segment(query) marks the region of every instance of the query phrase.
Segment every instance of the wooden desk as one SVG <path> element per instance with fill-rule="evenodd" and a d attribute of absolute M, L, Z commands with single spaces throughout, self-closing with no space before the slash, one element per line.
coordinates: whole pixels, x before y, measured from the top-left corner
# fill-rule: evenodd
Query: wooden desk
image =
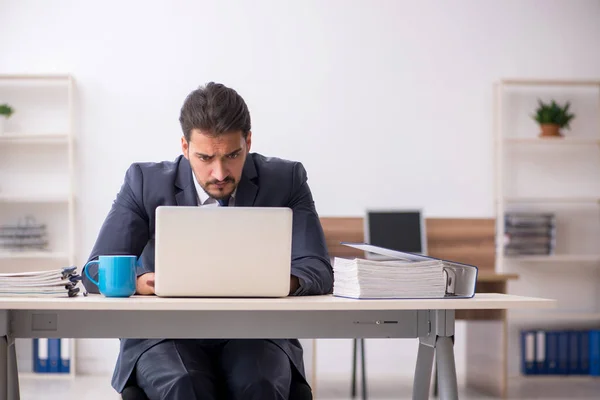
<path fill-rule="evenodd" d="M 86 338 L 290 338 L 420 338 L 413 389 L 413 399 L 428 399 L 435 351 L 441 399 L 458 399 L 457 385 L 453 347 L 450 337 L 455 335 L 455 310 L 464 309 L 552 308 L 556 302 L 552 300 L 496 294 L 482 294 L 469 299 L 354 300 L 324 296 L 290 297 L 277 299 L 233 299 L 163 298 L 152 296 L 135 296 L 131 298 L 106 298 L 100 295 L 61 299 L 0 297 L 0 400 L 17 399 L 19 393 L 16 361 L 13 342 L 14 338 L 59 337 Z"/>

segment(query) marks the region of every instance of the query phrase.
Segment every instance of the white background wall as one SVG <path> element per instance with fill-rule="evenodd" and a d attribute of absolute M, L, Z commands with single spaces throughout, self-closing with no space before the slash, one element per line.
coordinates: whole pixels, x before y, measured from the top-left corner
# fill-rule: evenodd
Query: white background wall
<path fill-rule="evenodd" d="M 130 162 L 171 159 L 179 154 L 178 112 L 185 96 L 197 86 L 213 79 L 235 88 L 246 99 L 252 113 L 254 151 L 304 161 L 318 209 L 322 216 L 361 215 L 365 207 L 423 207 L 428 217 L 492 217 L 492 83 L 501 77 L 596 78 L 600 77 L 600 4 L 597 0 L 417 1 L 193 1 L 31 1 L 0 0 L 0 73 L 72 73 L 77 80 L 78 100 L 79 230 L 80 262 L 84 262 Z M 371 376 L 413 375 L 415 343 L 368 342 L 369 372 Z M 319 346 L 319 376 L 341 377 L 350 375 L 350 341 L 322 341 Z M 81 341 L 78 352 L 82 371 L 112 371 L 117 346 L 115 341 Z M 456 343 L 460 374 L 463 369 L 463 342 Z"/>

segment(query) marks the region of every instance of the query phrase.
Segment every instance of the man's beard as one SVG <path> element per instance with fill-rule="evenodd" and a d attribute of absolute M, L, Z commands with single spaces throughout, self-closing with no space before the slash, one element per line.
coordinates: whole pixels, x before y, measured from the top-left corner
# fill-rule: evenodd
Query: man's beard
<path fill-rule="evenodd" d="M 204 185 L 200 185 L 207 195 L 217 200 L 227 199 L 234 192 L 237 185 L 235 179 L 229 176 L 224 179 L 224 180 L 220 181 L 216 180 L 207 181 Z M 226 193 L 221 189 L 216 186 L 217 183 L 231 183 L 232 185 L 231 191 Z M 222 194 L 216 194 L 209 191 L 212 187 Z"/>

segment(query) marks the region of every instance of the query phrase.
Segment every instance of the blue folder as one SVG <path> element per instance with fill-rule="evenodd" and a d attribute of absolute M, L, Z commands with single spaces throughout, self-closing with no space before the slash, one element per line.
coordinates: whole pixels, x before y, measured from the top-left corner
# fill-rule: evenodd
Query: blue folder
<path fill-rule="evenodd" d="M 44 338 L 40 339 L 35 338 L 37 339 L 33 339 L 33 371 L 37 373 L 46 373 L 49 371 L 48 360 L 48 339 Z"/>
<path fill-rule="evenodd" d="M 590 371 L 590 375 L 595 376 L 600 376 L 600 330 L 593 330 L 589 332 L 589 337 Z"/>

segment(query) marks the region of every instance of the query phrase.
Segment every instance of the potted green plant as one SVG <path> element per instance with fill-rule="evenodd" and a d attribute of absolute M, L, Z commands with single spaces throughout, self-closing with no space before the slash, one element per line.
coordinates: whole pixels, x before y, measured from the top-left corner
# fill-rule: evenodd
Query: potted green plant
<path fill-rule="evenodd" d="M 561 137 L 564 135 L 559 131 L 563 128 L 570 129 L 569 125 L 570 121 L 574 118 L 574 114 L 569 113 L 570 102 L 567 101 L 564 106 L 560 106 L 553 100 L 549 103 L 545 103 L 538 99 L 539 106 L 536 111 L 536 113 L 532 115 L 532 118 L 540 124 L 541 132 L 538 136 L 543 137 Z"/>
<path fill-rule="evenodd" d="M 0 107 L 0 134 L 3 134 L 6 120 L 12 115 L 14 111 L 12 107 L 7 104 L 1 104 Z"/>

